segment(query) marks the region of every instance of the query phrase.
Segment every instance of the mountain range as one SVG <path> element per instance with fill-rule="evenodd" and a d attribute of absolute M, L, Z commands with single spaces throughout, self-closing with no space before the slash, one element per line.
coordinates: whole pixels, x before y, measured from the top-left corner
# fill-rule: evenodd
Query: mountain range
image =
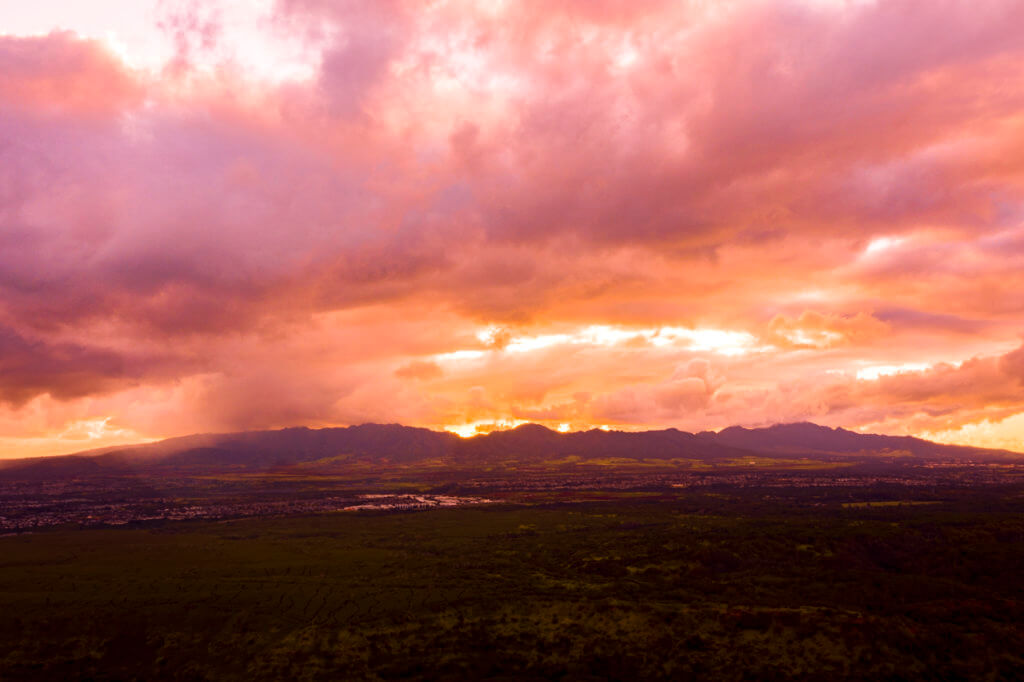
<path fill-rule="evenodd" d="M 914 437 L 866 434 L 804 422 L 751 429 L 735 426 L 716 432 L 691 433 L 673 429 L 632 432 L 595 430 L 561 433 L 533 423 L 464 439 L 449 432 L 391 424 L 368 424 L 339 428 L 314 429 L 299 427 L 276 430 L 184 436 L 146 444 L 89 451 L 72 455 L 0 461 L 0 478 L 57 478 L 124 473 L 130 471 L 277 470 L 292 468 L 340 471 L 357 466 L 394 466 L 425 465 L 466 469 L 504 464 L 581 463 L 597 460 L 628 463 L 667 464 L 681 460 L 709 463 L 733 462 L 750 457 L 879 460 L 897 458 L 906 460 L 989 461 L 1021 460 L 1024 455 L 1012 452 L 936 443 Z"/>

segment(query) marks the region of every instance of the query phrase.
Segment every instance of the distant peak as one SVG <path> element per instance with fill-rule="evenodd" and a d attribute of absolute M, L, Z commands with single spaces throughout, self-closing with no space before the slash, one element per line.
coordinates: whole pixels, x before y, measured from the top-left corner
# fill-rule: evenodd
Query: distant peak
<path fill-rule="evenodd" d="M 511 430 L 518 433 L 527 433 L 525 434 L 534 433 L 538 434 L 545 433 L 556 433 L 556 432 L 540 424 L 532 423 L 526 423 L 515 427 Z"/>
<path fill-rule="evenodd" d="M 798 422 L 776 424 L 768 428 L 772 430 L 806 431 L 829 432 L 836 430 L 829 427 L 820 425 L 811 422 L 804 421 Z"/>

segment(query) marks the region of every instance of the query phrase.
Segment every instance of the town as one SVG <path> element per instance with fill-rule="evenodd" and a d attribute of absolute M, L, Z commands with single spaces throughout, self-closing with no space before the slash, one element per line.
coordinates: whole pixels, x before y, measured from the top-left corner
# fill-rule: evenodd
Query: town
<path fill-rule="evenodd" d="M 406 474 L 394 471 L 364 477 L 259 475 L 175 476 L 140 475 L 120 477 L 85 477 L 43 481 L 0 481 L 0 533 L 11 534 L 56 527 L 107 527 L 189 520 L 297 516 L 348 511 L 408 511 L 471 504 L 570 504 L 576 501 L 592 501 L 619 494 L 670 496 L 690 490 L 757 492 L 779 499 L 791 490 L 793 499 L 813 506 L 822 502 L 806 493 L 818 489 L 829 499 L 915 499 L 984 487 L 1015 485 L 1024 482 L 1024 463 L 927 462 L 875 471 L 842 468 L 813 470 L 729 468 L 682 473 L 678 471 L 524 472 L 519 474 L 467 472 L 450 476 Z"/>

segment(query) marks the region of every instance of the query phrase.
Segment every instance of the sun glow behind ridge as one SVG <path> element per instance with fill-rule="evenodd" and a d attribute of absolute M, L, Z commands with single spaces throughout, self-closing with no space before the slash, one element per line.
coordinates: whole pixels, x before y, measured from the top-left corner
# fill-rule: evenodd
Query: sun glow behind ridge
<path fill-rule="evenodd" d="M 497 327 L 490 327 L 477 331 L 476 336 L 490 351 L 517 354 L 524 354 L 558 347 L 631 348 L 655 348 L 685 350 L 697 352 L 709 352 L 726 356 L 734 356 L 773 350 L 771 346 L 758 343 L 757 337 L 747 332 L 702 328 L 690 328 L 671 326 L 648 328 L 621 327 L 612 325 L 590 325 L 571 331 L 529 335 L 512 335 Z M 487 356 L 487 349 L 460 349 L 433 355 L 434 359 L 441 362 L 456 362 L 481 359 Z"/>

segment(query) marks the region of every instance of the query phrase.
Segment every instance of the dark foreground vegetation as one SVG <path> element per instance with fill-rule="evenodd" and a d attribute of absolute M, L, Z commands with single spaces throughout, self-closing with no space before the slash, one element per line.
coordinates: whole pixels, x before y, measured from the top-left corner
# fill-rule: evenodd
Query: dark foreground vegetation
<path fill-rule="evenodd" d="M 721 487 L 561 496 L 562 500 L 416 511 L 346 512 L 297 517 L 160 522 L 108 529 L 61 528 L 0 538 L 0 679 L 626 679 L 1024 679 L 1024 488 L 1015 484 L 966 490 Z"/>

